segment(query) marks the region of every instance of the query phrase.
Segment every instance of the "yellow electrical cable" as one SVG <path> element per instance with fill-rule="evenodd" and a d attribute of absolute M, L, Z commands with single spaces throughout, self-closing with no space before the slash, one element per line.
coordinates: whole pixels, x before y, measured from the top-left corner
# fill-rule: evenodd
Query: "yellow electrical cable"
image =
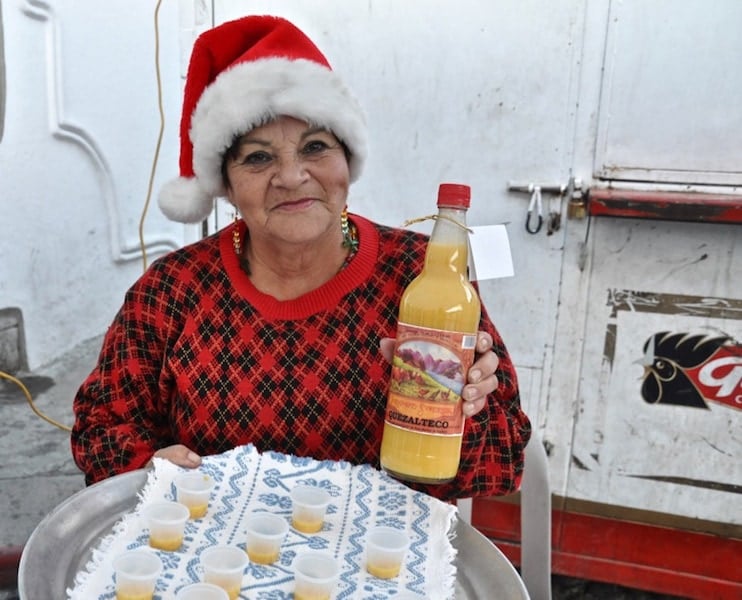
<path fill-rule="evenodd" d="M 143 270 L 146 271 L 147 267 L 147 256 L 143 231 L 144 223 L 150 202 L 157 163 L 163 137 L 164 127 L 164 111 L 162 97 L 162 89 L 159 59 L 159 13 L 161 0 L 158 0 L 155 9 L 154 17 L 155 37 L 155 67 L 157 84 L 158 100 L 158 104 L 160 119 L 160 127 L 150 174 L 146 199 L 142 212 L 139 225 L 139 237 L 143 263 Z"/>
<path fill-rule="evenodd" d="M 44 420 L 60 429 L 70 432 L 71 428 L 42 413 L 35 405 L 30 393 L 22 381 L 0 370 L 0 377 L 8 380 L 19 386 L 25 395 L 28 403 L 35 414 Z"/>

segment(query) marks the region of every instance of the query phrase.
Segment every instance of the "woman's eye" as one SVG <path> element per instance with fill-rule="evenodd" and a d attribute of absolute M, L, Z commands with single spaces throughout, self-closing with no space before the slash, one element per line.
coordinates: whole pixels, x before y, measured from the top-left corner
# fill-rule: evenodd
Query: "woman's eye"
<path fill-rule="evenodd" d="M 330 147 L 325 141 L 321 140 L 310 140 L 302 149 L 302 153 L 306 155 L 310 155 L 317 154 L 324 151 Z"/>
<path fill-rule="evenodd" d="M 258 152 L 253 152 L 246 155 L 241 163 L 248 165 L 263 165 L 271 161 L 271 155 L 265 152 L 261 151 L 256 151 Z"/>

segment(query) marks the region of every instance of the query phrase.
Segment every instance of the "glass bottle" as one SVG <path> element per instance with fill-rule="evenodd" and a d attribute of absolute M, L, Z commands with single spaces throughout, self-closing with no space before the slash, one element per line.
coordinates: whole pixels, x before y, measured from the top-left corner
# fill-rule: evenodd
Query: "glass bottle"
<path fill-rule="evenodd" d="M 473 362 L 481 308 L 479 297 L 468 278 L 468 230 L 466 226 L 466 212 L 470 204 L 470 188 L 466 185 L 441 183 L 438 194 L 438 214 L 427 248 L 423 270 L 405 289 L 400 304 L 397 335 L 381 447 L 381 467 L 397 479 L 426 483 L 444 483 L 453 479 L 458 471 L 464 423 L 461 394 L 469 368 Z"/>

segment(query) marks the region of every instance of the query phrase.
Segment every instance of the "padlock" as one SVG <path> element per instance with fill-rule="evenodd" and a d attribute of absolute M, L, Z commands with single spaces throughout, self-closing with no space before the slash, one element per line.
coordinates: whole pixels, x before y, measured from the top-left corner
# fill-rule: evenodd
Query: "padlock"
<path fill-rule="evenodd" d="M 585 199 L 580 189 L 575 189 L 568 203 L 567 214 L 569 219 L 584 219 L 587 213 L 587 209 Z"/>

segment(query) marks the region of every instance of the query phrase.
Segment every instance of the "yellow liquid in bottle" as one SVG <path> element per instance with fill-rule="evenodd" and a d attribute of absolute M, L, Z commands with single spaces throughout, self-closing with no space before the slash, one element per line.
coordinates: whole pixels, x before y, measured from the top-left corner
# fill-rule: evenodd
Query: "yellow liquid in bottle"
<path fill-rule="evenodd" d="M 399 322 L 437 330 L 462 332 L 476 335 L 480 319 L 481 305 L 475 290 L 465 276 L 467 250 L 465 245 L 436 244 L 432 242 L 428 245 L 425 269 L 407 288 L 400 302 Z M 392 424 L 385 422 L 381 449 L 381 464 L 385 471 L 400 479 L 425 483 L 442 483 L 452 480 L 458 471 L 462 439 L 461 435 L 437 435 L 429 433 L 422 433 Z M 461 401 L 459 397 L 454 409 L 460 413 Z"/>

